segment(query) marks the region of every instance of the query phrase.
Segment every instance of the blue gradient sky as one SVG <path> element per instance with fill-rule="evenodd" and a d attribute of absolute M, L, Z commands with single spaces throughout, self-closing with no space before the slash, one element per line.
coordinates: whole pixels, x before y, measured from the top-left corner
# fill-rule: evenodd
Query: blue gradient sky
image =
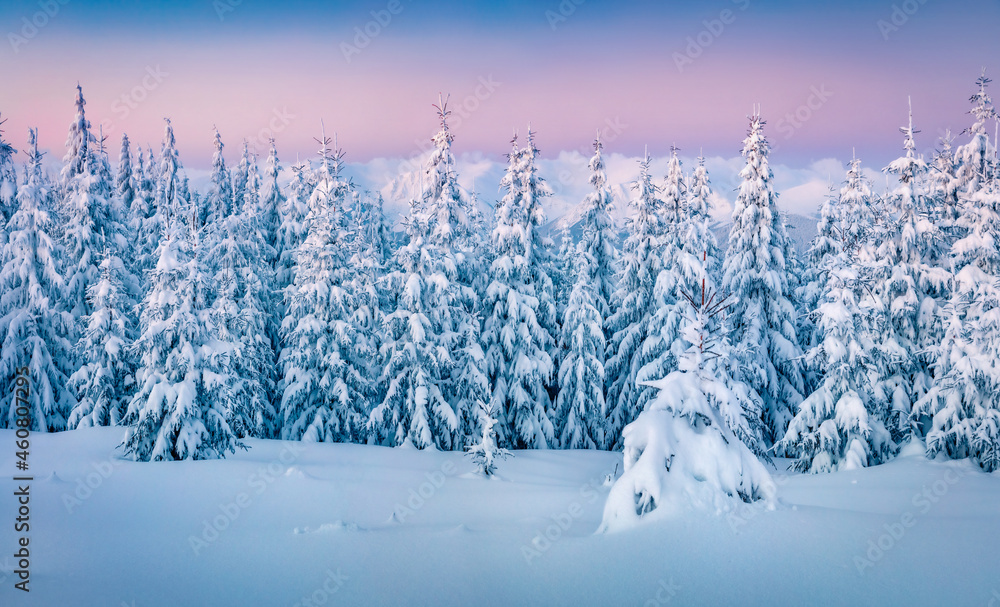
<path fill-rule="evenodd" d="M 456 117 L 456 150 L 501 157 L 513 130 L 532 123 L 544 153 L 588 149 L 596 129 L 606 128 L 609 150 L 635 156 L 648 144 L 653 155 L 665 154 L 673 143 L 687 152 L 726 157 L 737 155 L 752 105 L 759 102 L 777 148 L 774 161 L 801 168 L 823 158 L 849 158 L 853 147 L 869 166 L 882 166 L 897 154 L 911 94 L 921 150 L 928 154 L 945 128 L 957 133 L 969 124 L 967 100 L 982 66 L 1000 75 L 1000 4 L 994 0 L 926 1 L 769 2 L 762 0 L 723 0 L 699 3 L 564 1 L 565 21 L 552 22 L 561 2 L 426 2 L 403 0 L 388 24 L 374 28 L 372 12 L 386 10 L 389 1 L 349 2 L 198 0 L 168 2 L 49 0 L 59 12 L 44 16 L 45 1 L 5 0 L 0 6 L 0 108 L 9 140 L 20 142 L 28 125 L 40 126 L 42 145 L 60 151 L 71 119 L 75 82 L 83 84 L 90 118 L 116 140 L 123 129 L 136 141 L 158 147 L 164 115 L 173 119 L 183 162 L 193 168 L 209 164 L 213 125 L 217 125 L 234 156 L 241 138 L 261 139 L 273 132 L 284 160 L 313 155 L 321 118 L 355 162 L 418 153 L 436 125 L 431 104 L 442 90 L 462 109 Z M 348 60 L 341 45 L 355 43 L 356 28 L 380 32 Z M 711 42 L 679 70 L 675 59 L 699 39 Z M 732 13 L 717 35 L 708 31 L 724 10 Z M 23 21 L 47 22 L 28 38 Z M 895 9 L 898 29 L 880 31 L 879 20 L 891 25 Z"/>

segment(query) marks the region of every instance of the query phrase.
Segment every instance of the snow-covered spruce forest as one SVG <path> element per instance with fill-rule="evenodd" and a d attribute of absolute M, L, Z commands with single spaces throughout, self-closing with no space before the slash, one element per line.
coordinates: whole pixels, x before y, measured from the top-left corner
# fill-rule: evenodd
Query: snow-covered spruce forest
<path fill-rule="evenodd" d="M 113 425 L 128 427 L 122 452 L 138 461 L 220 458 L 242 447 L 246 437 L 470 451 L 488 475 L 512 449 L 625 449 L 626 472 L 612 491 L 604 521 L 653 508 L 667 489 L 647 479 L 694 466 L 701 449 L 717 455 L 717 488 L 746 501 L 772 497 L 773 486 L 761 461 L 789 456 L 797 469 L 814 473 L 876 465 L 893 458 L 909 440 L 924 443 L 929 456 L 974 459 L 986 472 L 1000 468 L 1000 168 L 989 134 L 997 119 L 983 76 L 976 82 L 968 129 L 929 160 L 915 155 L 913 118 L 902 130 L 902 155 L 883 169 L 897 186 L 879 194 L 852 159 L 841 186 L 826 199 L 809 253 L 800 259 L 789 239 L 773 185 L 764 119 L 751 115 L 728 243 L 718 243 L 709 226 L 711 181 L 703 164 L 685 170 L 675 154 L 663 179 L 640 162 L 627 224 L 615 226 L 600 140 L 595 142 L 580 232 L 545 236 L 541 201 L 551 192 L 537 168 L 533 133 L 513 140 L 493 217 L 458 186 L 446 103 L 437 106 L 441 125 L 416 198 L 397 233 L 386 223 L 379 196 L 360 191 L 344 175 L 344 153 L 323 135 L 318 160 L 296 164 L 290 185 L 279 186 L 281 164 L 274 142 L 262 163 L 245 148 L 238 164 L 229 167 L 217 132 L 210 187 L 202 193 L 189 189 L 168 119 L 158 154 L 135 147 L 123 134 L 116 164 L 86 117 L 83 92 L 78 93 L 61 172 L 47 175 L 32 129 L 15 165 L 12 143 L 0 140 L 0 361 L 2 429 L 15 427 L 15 373 L 29 368 L 32 430 L 54 432 Z"/>

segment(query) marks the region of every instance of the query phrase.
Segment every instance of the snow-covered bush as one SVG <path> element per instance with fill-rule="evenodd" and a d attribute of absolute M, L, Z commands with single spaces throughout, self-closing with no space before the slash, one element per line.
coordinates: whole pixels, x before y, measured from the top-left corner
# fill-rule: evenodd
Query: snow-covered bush
<path fill-rule="evenodd" d="M 498 460 L 505 459 L 512 454 L 506 449 L 499 447 L 494 427 L 497 421 L 492 411 L 487 404 L 480 408 L 480 420 L 479 424 L 482 429 L 482 434 L 479 442 L 467 448 L 467 453 L 477 465 L 479 473 L 484 476 L 489 477 L 495 474 Z"/>

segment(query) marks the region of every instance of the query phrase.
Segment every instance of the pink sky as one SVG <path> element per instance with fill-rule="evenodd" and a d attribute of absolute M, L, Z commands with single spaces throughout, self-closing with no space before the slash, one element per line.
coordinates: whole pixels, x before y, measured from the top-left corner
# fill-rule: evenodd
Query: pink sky
<path fill-rule="evenodd" d="M 958 131 L 967 126 L 967 99 L 981 67 L 1000 56 L 995 36 L 954 40 L 941 52 L 929 48 L 925 33 L 935 31 L 956 9 L 928 2 L 891 40 L 883 40 L 871 16 L 889 15 L 889 7 L 871 9 L 857 26 L 861 42 L 824 33 L 821 10 L 814 8 L 808 27 L 773 6 L 748 5 L 723 32 L 689 65 L 680 71 L 673 58 L 719 9 L 689 10 L 690 20 L 657 38 L 630 25 L 567 22 L 564 30 L 549 31 L 541 11 L 529 32 L 504 36 L 478 25 L 416 27 L 418 5 L 404 9 L 362 53 L 346 61 L 340 47 L 367 13 L 328 35 L 292 28 L 231 30 L 215 35 L 211 29 L 127 30 L 120 36 L 96 35 L 75 25 L 69 10 L 14 54 L 2 59 L 0 101 L 7 139 L 20 146 L 28 126 L 39 126 L 41 145 L 61 155 L 78 80 L 83 85 L 90 121 L 105 124 L 114 150 L 123 129 L 135 142 L 159 147 L 164 116 L 172 117 L 183 162 L 190 167 L 206 167 L 211 156 L 212 126 L 217 126 L 234 156 L 243 138 L 264 140 L 272 131 L 284 160 L 314 154 L 321 118 L 353 161 L 413 155 L 436 127 L 432 107 L 439 91 L 452 94 L 457 152 L 477 150 L 496 157 L 505 152 L 512 129 L 533 124 L 543 153 L 588 149 L 597 128 L 605 128 L 608 149 L 636 155 L 648 143 L 653 154 L 663 154 L 674 143 L 692 156 L 699 150 L 727 157 L 738 153 L 752 103 L 760 103 L 779 162 L 800 167 L 822 157 L 849 157 L 852 147 L 878 165 L 895 155 L 901 141 L 897 127 L 905 123 L 907 95 L 912 95 L 920 148 L 929 152 L 945 127 Z M 807 119 L 794 125 L 785 116 L 796 111 Z M 992 2 L 982 7 L 994 18 L 1000 12 Z M 836 15 L 839 23 L 856 13 Z"/>

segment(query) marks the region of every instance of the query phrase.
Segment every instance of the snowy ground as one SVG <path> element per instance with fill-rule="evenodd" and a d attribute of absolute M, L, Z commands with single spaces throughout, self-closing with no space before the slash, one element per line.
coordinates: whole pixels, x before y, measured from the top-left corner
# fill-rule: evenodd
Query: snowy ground
<path fill-rule="evenodd" d="M 123 461 L 113 455 L 124 431 L 104 428 L 31 436 L 31 594 L 14 590 L 15 574 L 0 571 L 0 605 L 92 606 L 308 605 L 1000 605 L 1000 476 L 976 472 L 968 462 L 931 462 L 915 454 L 874 469 L 820 476 L 778 475 L 780 506 L 773 512 L 750 507 L 735 513 L 689 513 L 624 532 L 595 536 L 607 491 L 601 482 L 621 461 L 621 454 L 578 451 L 523 451 L 501 465 L 502 479 L 489 481 L 471 475 L 472 463 L 459 454 L 344 445 L 318 445 L 252 440 L 252 449 L 222 461 L 140 464 Z M 16 488 L 8 475 L 0 502 L 0 566 L 14 570 Z M 0 430 L 0 469 L 14 471 L 14 432 Z"/>

